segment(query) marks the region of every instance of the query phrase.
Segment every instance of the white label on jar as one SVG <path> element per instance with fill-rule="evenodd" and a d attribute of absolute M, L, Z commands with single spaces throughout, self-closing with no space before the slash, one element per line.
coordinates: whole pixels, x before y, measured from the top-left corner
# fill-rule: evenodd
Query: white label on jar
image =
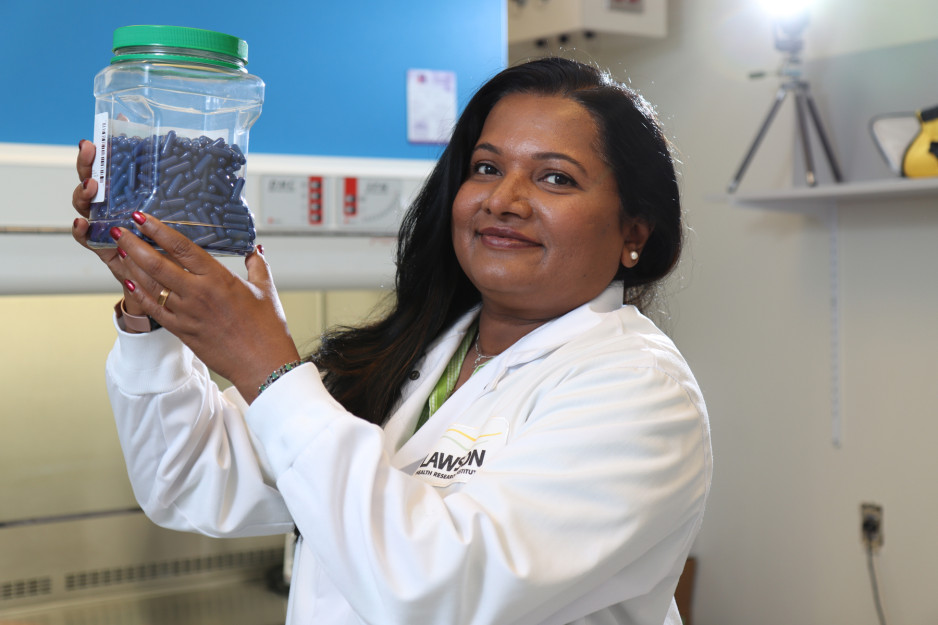
<path fill-rule="evenodd" d="M 108 122 L 109 124 L 109 116 L 107 112 L 95 114 L 94 127 L 94 141 L 96 145 L 96 156 L 92 166 L 92 170 L 91 177 L 95 179 L 98 185 L 96 195 L 91 202 L 98 203 L 103 202 L 105 198 L 107 170 Z"/>

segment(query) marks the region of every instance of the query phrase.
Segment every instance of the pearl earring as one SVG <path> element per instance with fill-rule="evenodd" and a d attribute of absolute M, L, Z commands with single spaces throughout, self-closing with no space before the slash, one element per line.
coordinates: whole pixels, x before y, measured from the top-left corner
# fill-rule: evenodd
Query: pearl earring
<path fill-rule="evenodd" d="M 630 259 L 633 261 L 637 261 L 639 258 L 639 254 L 637 251 L 633 250 L 630 253 Z"/>

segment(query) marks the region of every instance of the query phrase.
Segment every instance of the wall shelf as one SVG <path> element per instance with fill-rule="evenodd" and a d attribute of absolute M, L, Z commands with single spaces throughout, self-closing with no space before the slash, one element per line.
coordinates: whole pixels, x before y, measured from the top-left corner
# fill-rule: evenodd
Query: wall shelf
<path fill-rule="evenodd" d="M 795 210 L 829 206 L 835 204 L 876 202 L 886 200 L 934 198 L 938 199 L 938 178 L 922 178 L 916 179 L 895 178 L 890 179 L 820 185 L 815 187 L 798 187 L 757 192 L 745 192 L 722 196 L 725 200 L 737 205 L 779 210 Z"/>

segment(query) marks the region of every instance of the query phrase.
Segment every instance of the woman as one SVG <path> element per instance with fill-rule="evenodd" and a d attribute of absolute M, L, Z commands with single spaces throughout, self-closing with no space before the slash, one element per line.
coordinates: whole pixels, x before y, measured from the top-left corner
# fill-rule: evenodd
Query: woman
<path fill-rule="evenodd" d="M 208 255 L 149 215 L 134 215 L 140 230 L 168 252 L 162 256 L 127 230 L 114 231 L 118 251 L 96 251 L 126 288 L 115 317 L 120 335 L 107 363 L 108 387 L 135 494 L 149 518 L 166 527 L 226 537 L 299 531 L 288 616 L 288 623 L 679 624 L 671 595 L 703 516 L 712 468 L 705 404 L 691 373 L 673 344 L 636 309 L 677 262 L 682 238 L 678 192 L 667 142 L 646 102 L 591 67 L 560 59 L 544 59 L 506 69 L 479 90 L 462 115 L 446 150 L 401 226 L 395 306 L 386 318 L 366 328 L 328 334 L 311 362 L 299 363 L 261 250 L 247 258 L 247 281 L 232 275 Z M 132 334 L 126 324 L 146 314 L 166 329 Z M 74 205 L 84 216 L 95 188 L 87 182 L 75 190 Z M 81 144 L 78 175 L 86 180 L 94 148 Z M 233 382 L 223 393 L 209 381 L 209 367 Z M 84 244 L 88 225 L 79 217 L 73 235 Z"/>

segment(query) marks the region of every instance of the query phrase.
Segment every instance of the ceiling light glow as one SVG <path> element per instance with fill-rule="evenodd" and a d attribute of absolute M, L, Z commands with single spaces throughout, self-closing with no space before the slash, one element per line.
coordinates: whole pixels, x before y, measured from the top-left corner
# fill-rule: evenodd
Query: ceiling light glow
<path fill-rule="evenodd" d="M 776 18 L 783 19 L 794 17 L 806 12 L 813 3 L 812 0 L 759 0 L 765 11 Z"/>

